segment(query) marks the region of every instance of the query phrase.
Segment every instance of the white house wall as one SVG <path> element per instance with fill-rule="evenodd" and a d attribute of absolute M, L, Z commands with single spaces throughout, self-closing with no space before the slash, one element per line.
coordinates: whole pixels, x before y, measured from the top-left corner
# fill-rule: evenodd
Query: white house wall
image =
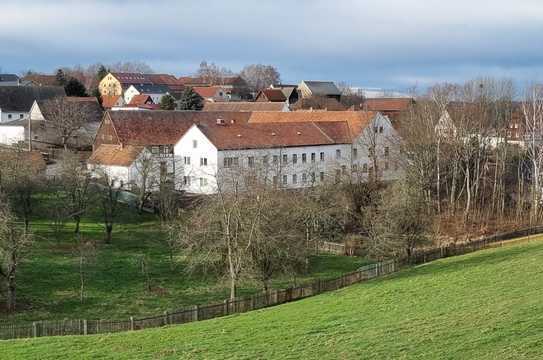
<path fill-rule="evenodd" d="M 16 144 L 25 140 L 25 128 L 22 126 L 8 126 L 2 125 L 4 126 L 0 126 L 0 144 L 7 145 L 11 145 Z"/>

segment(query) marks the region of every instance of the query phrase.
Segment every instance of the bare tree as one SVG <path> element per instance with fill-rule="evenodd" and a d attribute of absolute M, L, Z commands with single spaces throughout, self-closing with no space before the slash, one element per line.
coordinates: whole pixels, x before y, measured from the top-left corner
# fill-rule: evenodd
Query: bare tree
<path fill-rule="evenodd" d="M 20 227 L 17 223 L 17 219 L 8 207 L 4 196 L 0 196 L 0 275 L 5 282 L 7 291 L 6 296 L 6 306 L 9 311 L 14 311 L 16 307 L 17 273 L 19 266 L 21 262 L 27 254 L 32 244 L 32 237 L 25 229 Z"/>
<path fill-rule="evenodd" d="M 63 188 L 62 190 L 66 192 L 67 196 L 66 206 L 70 215 L 76 223 L 75 230 L 76 237 L 80 235 L 80 224 L 82 216 L 87 209 L 89 198 L 89 187 L 91 179 L 91 175 L 84 164 L 80 160 L 77 154 L 65 151 L 62 157 L 61 164 L 61 180 Z"/>
<path fill-rule="evenodd" d="M 112 234 L 113 228 L 118 211 L 119 202 L 119 198 L 123 188 L 124 184 L 111 177 L 107 171 L 99 168 L 96 172 L 97 176 L 97 184 L 99 191 L 100 202 L 102 207 L 105 231 L 105 240 L 106 244 L 110 244 L 112 239 Z"/>
<path fill-rule="evenodd" d="M 52 128 L 54 132 L 59 139 L 65 151 L 67 150 L 71 140 L 75 138 L 79 132 L 88 121 L 88 116 L 84 106 L 77 102 L 61 97 L 44 102 L 44 111 L 47 111 L 48 115 L 46 126 Z"/>
<path fill-rule="evenodd" d="M 220 67 L 214 63 L 209 63 L 205 60 L 200 63 L 199 68 L 196 73 L 197 76 L 201 78 L 204 83 L 211 85 L 222 85 L 224 82 L 224 78 L 228 76 L 232 76 L 234 72 L 224 67 Z"/>
<path fill-rule="evenodd" d="M 150 152 L 144 151 L 134 163 L 136 174 L 136 186 L 135 190 L 138 198 L 138 210 L 141 214 L 146 203 L 151 196 L 154 188 L 158 185 L 160 177 L 160 170 L 158 162 Z"/>
<path fill-rule="evenodd" d="M 241 70 L 240 75 L 247 83 L 251 91 L 255 93 L 259 91 L 269 87 L 271 85 L 276 85 L 281 82 L 280 75 L 279 71 L 272 65 L 255 64 L 251 64 L 246 66 Z"/>

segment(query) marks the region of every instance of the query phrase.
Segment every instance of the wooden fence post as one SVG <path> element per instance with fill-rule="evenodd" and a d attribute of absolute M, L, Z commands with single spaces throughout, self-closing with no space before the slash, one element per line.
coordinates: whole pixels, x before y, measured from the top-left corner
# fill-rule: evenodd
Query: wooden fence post
<path fill-rule="evenodd" d="M 226 298 L 223 302 L 223 311 L 224 315 L 228 315 L 229 313 L 229 300 L 227 299 Z"/>
<path fill-rule="evenodd" d="M 32 324 L 32 329 L 33 337 L 37 337 L 37 324 L 38 323 L 34 322 Z"/>
<path fill-rule="evenodd" d="M 87 335 L 88 333 L 88 328 L 87 321 L 85 318 L 83 321 L 83 335 Z"/>
<path fill-rule="evenodd" d="M 193 320 L 194 321 L 198 321 L 199 315 L 199 306 L 197 305 L 196 304 L 193 308 L 192 316 Z"/>
<path fill-rule="evenodd" d="M 167 325 L 168 325 L 168 312 L 166 309 L 164 312 L 164 324 Z"/>
<path fill-rule="evenodd" d="M 132 330 L 133 332 L 134 328 L 134 320 L 133 316 L 130 316 L 130 330 Z"/>

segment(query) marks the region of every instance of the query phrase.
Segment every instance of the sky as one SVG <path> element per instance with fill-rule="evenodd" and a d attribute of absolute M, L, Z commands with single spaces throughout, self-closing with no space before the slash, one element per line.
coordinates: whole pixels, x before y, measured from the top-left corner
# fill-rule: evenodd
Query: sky
<path fill-rule="evenodd" d="M 543 80 L 543 2 L 539 0 L 377 0 L 373 1 L 361 0 L 209 0 L 203 1 L 77 0 L 12 0 L 2 2 L 0 28 L 0 71 L 18 73 L 29 69 L 42 72 L 51 72 L 58 67 L 124 61 L 145 61 L 157 72 L 171 73 L 179 76 L 193 73 L 203 59 L 238 71 L 246 64 L 257 63 L 270 64 L 278 67 L 283 83 L 296 83 L 304 79 L 342 81 L 355 86 L 402 90 L 415 87 L 422 88 L 438 82 L 460 82 L 482 76 L 509 78 L 521 83 L 526 83 Z"/>

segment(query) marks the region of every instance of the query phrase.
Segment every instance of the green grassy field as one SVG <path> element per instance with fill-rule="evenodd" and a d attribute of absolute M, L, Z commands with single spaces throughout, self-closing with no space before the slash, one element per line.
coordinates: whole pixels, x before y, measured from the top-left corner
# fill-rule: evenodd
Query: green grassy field
<path fill-rule="evenodd" d="M 0 344 L 0 358 L 54 359 L 58 357 L 76 359 L 137 359 L 141 358 L 162 359 L 196 358 L 201 359 L 288 359 L 386 359 L 390 358 L 411 359 L 542 359 L 543 353 L 543 240 L 527 244 L 511 246 L 438 261 L 400 272 L 386 279 L 375 280 L 338 291 L 268 309 L 196 323 L 137 332 L 83 337 L 61 337 L 11 341 Z"/>
<path fill-rule="evenodd" d="M 79 301 L 79 271 L 75 237 L 73 233 L 74 225 L 68 222 L 59 237 L 41 225 L 51 223 L 49 202 L 47 197 L 43 196 L 34 212 L 32 224 L 35 234 L 35 246 L 30 257 L 21 265 L 18 277 L 18 312 L 9 315 L 0 311 L 0 322 L 12 323 L 53 319 L 126 319 L 131 316 L 139 317 L 160 314 L 167 310 L 178 309 L 189 305 L 202 304 L 227 298 L 229 294 L 228 282 L 213 275 L 191 275 L 186 272 L 184 256 L 180 253 L 175 258 L 176 267 L 172 270 L 167 248 L 155 216 L 148 214 L 139 215 L 132 209 L 123 206 L 118 219 L 119 225 L 115 226 L 111 246 L 103 242 L 103 229 L 100 210 L 92 205 L 82 221 L 82 238 L 96 240 L 98 245 L 95 258 L 86 268 L 86 287 L 84 304 Z M 295 279 L 282 277 L 274 280 L 274 287 L 285 287 L 296 281 L 307 281 L 316 277 L 325 278 L 334 277 L 353 270 L 367 263 L 366 259 L 334 256 L 318 256 L 311 259 L 309 272 Z M 141 257 L 146 256 L 153 292 L 146 291 L 146 277 L 141 271 Z M 255 283 L 244 283 L 240 288 L 240 294 L 254 293 L 259 285 Z"/>

